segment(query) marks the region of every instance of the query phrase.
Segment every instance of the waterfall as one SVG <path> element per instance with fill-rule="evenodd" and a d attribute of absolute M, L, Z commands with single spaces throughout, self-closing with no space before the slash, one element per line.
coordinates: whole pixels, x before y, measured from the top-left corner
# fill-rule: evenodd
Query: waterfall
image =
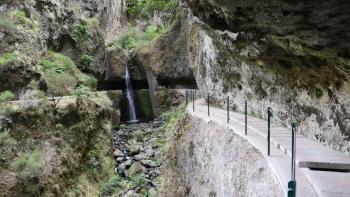
<path fill-rule="evenodd" d="M 129 121 L 131 122 L 135 122 L 137 121 L 136 116 L 135 106 L 134 103 L 134 97 L 132 85 L 128 63 L 126 63 L 125 74 L 126 92 L 128 105 L 129 113 Z"/>

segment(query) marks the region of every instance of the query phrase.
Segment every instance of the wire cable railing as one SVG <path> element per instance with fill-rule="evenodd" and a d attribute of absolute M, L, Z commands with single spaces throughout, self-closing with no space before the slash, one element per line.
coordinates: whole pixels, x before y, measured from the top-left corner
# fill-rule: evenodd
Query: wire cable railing
<path fill-rule="evenodd" d="M 296 197 L 296 181 L 295 177 L 296 169 L 296 142 L 297 124 L 295 123 L 290 124 L 285 121 L 281 120 L 277 115 L 275 115 L 272 108 L 268 106 L 267 111 L 267 155 L 270 156 L 271 150 L 271 120 L 274 119 L 278 122 L 290 129 L 292 134 L 291 137 L 292 145 L 291 150 L 291 181 L 288 182 L 288 197 Z M 244 134 L 248 136 L 248 106 L 249 104 L 247 99 L 245 99 L 244 104 Z M 226 98 L 227 124 L 230 124 L 230 98 L 228 95 Z M 206 96 L 200 95 L 201 99 L 203 97 L 207 104 L 207 112 L 208 118 L 210 115 L 210 98 L 211 98 L 209 94 L 205 95 Z M 195 101 L 197 97 L 196 90 L 190 92 L 192 103 L 192 109 L 195 113 Z M 186 90 L 186 107 L 189 101 L 188 98 L 188 93 Z"/>

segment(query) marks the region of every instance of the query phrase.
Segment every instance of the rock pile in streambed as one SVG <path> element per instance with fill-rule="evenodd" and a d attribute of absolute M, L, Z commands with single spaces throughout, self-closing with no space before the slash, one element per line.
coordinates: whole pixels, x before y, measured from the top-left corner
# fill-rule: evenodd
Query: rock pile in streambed
<path fill-rule="evenodd" d="M 115 171 L 126 184 L 124 189 L 123 187 L 117 196 L 155 196 L 160 183 L 160 170 L 162 162 L 162 147 L 164 143 L 164 138 L 165 132 L 163 126 L 163 120 L 157 119 L 152 122 L 126 126 L 122 124 L 119 130 L 115 131 L 113 135 L 114 157 L 116 162 Z"/>

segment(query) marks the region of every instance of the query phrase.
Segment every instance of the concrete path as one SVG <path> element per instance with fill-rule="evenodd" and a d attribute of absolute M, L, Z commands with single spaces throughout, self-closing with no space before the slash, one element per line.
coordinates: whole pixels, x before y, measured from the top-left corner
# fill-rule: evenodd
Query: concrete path
<path fill-rule="evenodd" d="M 310 197 L 314 196 L 329 197 L 350 197 L 350 157 L 322 145 L 300 134 L 297 134 L 297 146 L 296 153 L 297 167 L 296 171 L 297 183 L 297 196 L 301 196 Z M 226 110 L 210 107 L 210 115 L 208 118 L 207 105 L 204 100 L 197 100 L 195 103 L 195 112 L 192 111 L 192 102 L 187 107 L 187 111 L 194 116 L 209 121 L 213 121 L 230 128 L 237 134 L 246 139 L 262 153 L 279 179 L 283 189 L 287 194 L 287 184 L 290 179 L 291 173 L 291 161 L 290 157 L 291 153 L 291 130 L 276 124 L 271 124 L 271 156 L 267 156 L 267 121 L 250 116 L 248 116 L 248 135 L 244 135 L 244 114 L 234 112 L 230 112 L 230 124 L 227 124 L 227 114 Z"/>

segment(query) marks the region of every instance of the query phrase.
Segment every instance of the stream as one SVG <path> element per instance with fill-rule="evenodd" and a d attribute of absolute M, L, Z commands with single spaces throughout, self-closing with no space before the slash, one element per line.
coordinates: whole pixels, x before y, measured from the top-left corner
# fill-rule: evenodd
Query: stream
<path fill-rule="evenodd" d="M 142 123 L 131 125 L 121 125 L 119 129 L 114 131 L 113 136 L 113 140 L 115 164 L 115 173 L 121 178 L 120 191 L 117 196 L 156 196 L 158 190 L 160 185 L 160 179 L 162 160 L 162 152 L 165 141 L 165 129 L 163 128 L 164 122 L 160 117 L 151 122 L 147 123 Z"/>

